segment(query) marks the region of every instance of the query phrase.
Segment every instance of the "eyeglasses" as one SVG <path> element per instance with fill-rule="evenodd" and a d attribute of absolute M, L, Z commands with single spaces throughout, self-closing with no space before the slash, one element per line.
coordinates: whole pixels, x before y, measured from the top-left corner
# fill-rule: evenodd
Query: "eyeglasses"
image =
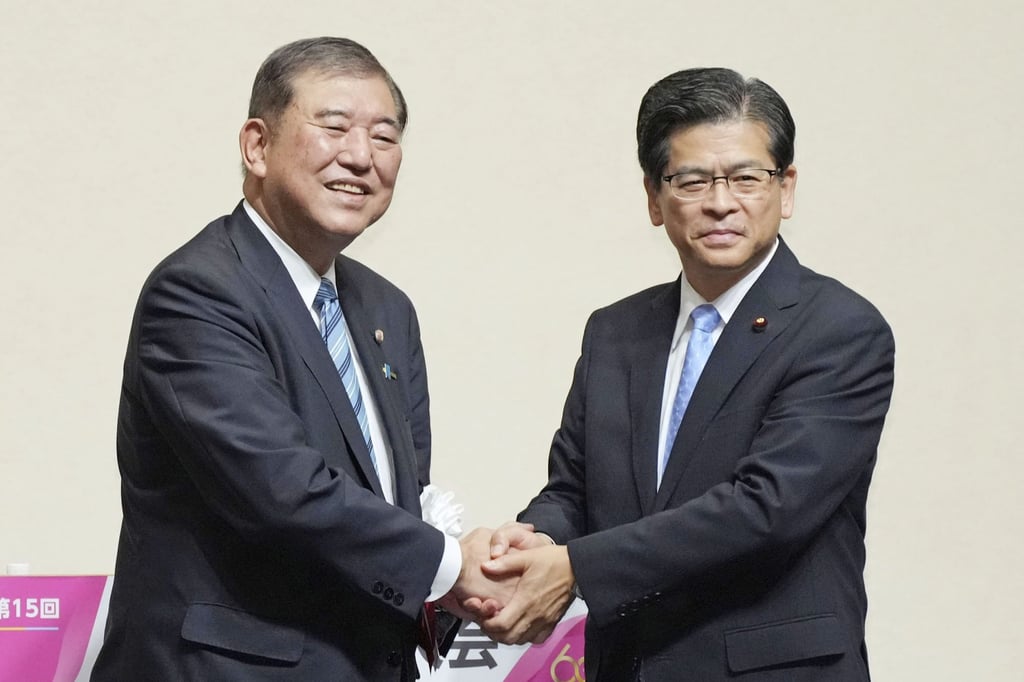
<path fill-rule="evenodd" d="M 663 176 L 662 180 L 668 183 L 674 196 L 684 201 L 695 201 L 704 199 L 718 180 L 724 180 L 727 187 L 734 197 L 741 199 L 761 198 L 767 194 L 773 178 L 782 172 L 781 168 L 773 170 L 748 168 L 734 171 L 728 175 L 716 176 L 691 172 L 678 173 L 671 175 Z"/>

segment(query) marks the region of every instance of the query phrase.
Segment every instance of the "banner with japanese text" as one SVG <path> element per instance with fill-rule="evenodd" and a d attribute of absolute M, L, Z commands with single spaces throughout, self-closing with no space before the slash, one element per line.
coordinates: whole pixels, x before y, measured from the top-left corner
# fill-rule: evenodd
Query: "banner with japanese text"
<path fill-rule="evenodd" d="M 86 682 L 101 640 L 111 579 L 106 576 L 43 577 L 0 577 L 0 682 Z"/>
<path fill-rule="evenodd" d="M 431 682 L 585 682 L 584 664 L 584 630 L 587 610 L 584 601 L 575 600 L 548 640 L 541 645 L 508 646 L 499 644 L 489 639 L 478 626 L 470 622 L 464 623 L 441 667 L 428 677 L 425 663 L 421 660 L 420 671 L 421 679 Z"/>
<path fill-rule="evenodd" d="M 102 640 L 112 578 L 107 576 L 0 577 L 0 682 L 87 682 Z M 542 645 L 514 646 L 500 645 L 488 639 L 476 624 L 464 624 L 441 668 L 430 673 L 421 658 L 421 679 L 437 682 L 584 682 L 583 660 L 585 604 L 577 599 L 572 605 L 549 639 Z"/>

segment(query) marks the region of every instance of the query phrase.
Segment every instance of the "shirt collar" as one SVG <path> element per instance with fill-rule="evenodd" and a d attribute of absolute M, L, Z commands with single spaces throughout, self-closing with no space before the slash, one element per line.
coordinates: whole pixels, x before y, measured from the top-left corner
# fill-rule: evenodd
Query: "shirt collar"
<path fill-rule="evenodd" d="M 337 286 L 335 269 L 331 266 L 326 273 L 319 274 L 289 245 L 282 239 L 256 211 L 247 200 L 243 200 L 243 207 L 249 217 L 267 240 L 280 258 L 304 301 L 313 312 L 313 302 L 320 287 L 321 277 L 325 277 L 331 281 L 337 292 Z"/>
<path fill-rule="evenodd" d="M 750 272 L 712 302 L 721 317 L 720 327 L 724 327 L 729 321 L 748 292 L 767 267 L 777 251 L 779 241 L 777 237 L 766 257 Z M 681 278 L 679 315 L 672 341 L 671 350 L 675 350 L 681 340 L 688 323 L 690 315 L 695 308 L 710 301 L 704 300 L 691 286 L 683 272 Z"/>

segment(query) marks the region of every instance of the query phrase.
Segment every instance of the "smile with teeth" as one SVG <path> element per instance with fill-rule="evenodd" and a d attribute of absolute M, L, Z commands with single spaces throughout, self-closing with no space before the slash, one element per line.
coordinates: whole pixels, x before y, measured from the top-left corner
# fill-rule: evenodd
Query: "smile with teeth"
<path fill-rule="evenodd" d="M 335 191 L 340 191 L 348 193 L 362 195 L 367 193 L 365 189 L 356 185 L 345 183 L 330 183 L 326 185 L 328 189 Z"/>

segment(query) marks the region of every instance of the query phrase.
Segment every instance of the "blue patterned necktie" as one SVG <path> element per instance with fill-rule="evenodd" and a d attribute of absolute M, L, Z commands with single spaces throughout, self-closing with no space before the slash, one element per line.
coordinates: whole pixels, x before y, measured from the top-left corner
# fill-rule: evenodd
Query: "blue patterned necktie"
<path fill-rule="evenodd" d="M 321 333 L 336 367 L 354 411 L 375 469 L 377 465 L 372 441 L 370 435 L 367 415 L 361 394 L 342 310 L 332 282 L 323 277 L 314 301 L 314 309 L 319 313 Z"/>
<path fill-rule="evenodd" d="M 713 333 L 721 319 L 719 314 L 712 304 L 703 304 L 694 309 L 690 316 L 693 322 L 693 328 L 686 349 L 683 367 L 666 434 L 664 453 L 658 469 L 658 482 L 659 486 L 681 422 L 686 410 L 694 389 L 713 348 Z"/>

